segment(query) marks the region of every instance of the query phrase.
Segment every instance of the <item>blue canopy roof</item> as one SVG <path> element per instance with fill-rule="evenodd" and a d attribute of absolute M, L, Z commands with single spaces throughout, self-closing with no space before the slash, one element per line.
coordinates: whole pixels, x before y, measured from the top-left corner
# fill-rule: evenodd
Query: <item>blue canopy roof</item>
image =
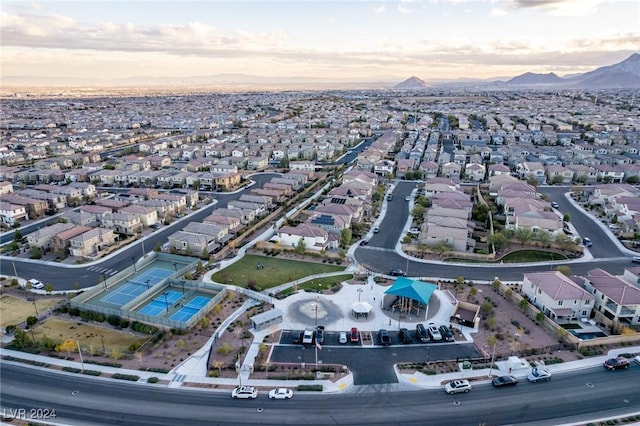
<path fill-rule="evenodd" d="M 439 288 L 436 284 L 411 279 L 404 277 L 399 277 L 392 286 L 385 291 L 385 294 L 395 295 L 416 300 L 428 306 L 432 293 Z"/>

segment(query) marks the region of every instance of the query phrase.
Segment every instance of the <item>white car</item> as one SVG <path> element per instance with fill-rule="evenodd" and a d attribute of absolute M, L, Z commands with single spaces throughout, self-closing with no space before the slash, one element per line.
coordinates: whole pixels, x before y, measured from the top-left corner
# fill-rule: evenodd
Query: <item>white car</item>
<path fill-rule="evenodd" d="M 529 381 L 534 383 L 540 381 L 549 381 L 551 377 L 551 373 L 548 369 L 536 366 L 532 368 L 531 372 L 526 376 Z"/>
<path fill-rule="evenodd" d="M 347 333 L 345 332 L 340 332 L 339 337 L 339 343 L 342 344 L 346 344 L 347 342 Z"/>
<path fill-rule="evenodd" d="M 275 388 L 277 389 L 272 389 L 269 393 L 269 398 L 272 399 L 290 399 L 293 397 L 293 393 L 291 389 L 283 388 Z"/>
<path fill-rule="evenodd" d="M 633 358 L 633 359 L 636 363 L 640 364 L 640 355 L 638 355 Z"/>
<path fill-rule="evenodd" d="M 239 386 L 234 389 L 231 394 L 232 398 L 237 399 L 253 399 L 257 398 L 258 394 L 257 388 L 250 386 Z"/>
<path fill-rule="evenodd" d="M 468 392 L 473 388 L 468 380 L 454 380 L 447 383 L 444 388 L 447 394 L 451 394 L 464 392 Z"/>
<path fill-rule="evenodd" d="M 433 323 L 429 323 L 427 328 L 430 336 L 433 341 L 438 341 L 442 340 L 442 335 L 438 327 L 438 326 Z"/>
<path fill-rule="evenodd" d="M 46 286 L 40 281 L 35 279 L 29 279 L 28 282 L 31 286 L 32 289 L 42 289 Z"/>

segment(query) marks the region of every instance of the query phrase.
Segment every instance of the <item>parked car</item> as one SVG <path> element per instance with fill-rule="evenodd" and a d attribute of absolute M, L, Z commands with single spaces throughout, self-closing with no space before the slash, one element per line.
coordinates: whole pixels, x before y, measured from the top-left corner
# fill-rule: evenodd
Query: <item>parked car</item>
<path fill-rule="evenodd" d="M 557 209 L 559 208 L 559 206 L 557 202 L 551 202 L 551 204 L 552 208 Z"/>
<path fill-rule="evenodd" d="M 253 399 L 257 398 L 258 394 L 257 388 L 250 386 L 240 386 L 233 389 L 231 396 L 235 399 Z"/>
<path fill-rule="evenodd" d="M 320 325 L 316 327 L 316 335 L 315 339 L 317 343 L 323 344 L 324 342 L 324 335 L 325 327 Z"/>
<path fill-rule="evenodd" d="M 393 197 L 392 194 L 388 194 L 387 197 L 387 201 L 391 201 Z"/>
<path fill-rule="evenodd" d="M 302 344 L 309 345 L 313 343 L 314 335 L 314 334 L 313 330 L 305 330 L 303 333 Z"/>
<path fill-rule="evenodd" d="M 603 364 L 606 369 L 611 370 L 625 369 L 629 367 L 630 363 L 630 361 L 626 358 L 619 356 L 620 357 L 611 358 L 606 360 Z"/>
<path fill-rule="evenodd" d="M 438 327 L 433 323 L 429 323 L 427 327 L 431 340 L 435 341 L 439 341 L 443 338 L 441 333 L 440 332 Z"/>
<path fill-rule="evenodd" d="M 380 343 L 385 346 L 390 345 L 391 342 L 389 333 L 388 332 L 386 329 L 383 329 L 379 330 L 379 335 Z"/>
<path fill-rule="evenodd" d="M 300 333 L 294 333 L 293 337 L 292 338 L 292 343 L 295 344 L 301 344 L 303 341 L 304 332 L 302 331 L 298 332 Z"/>
<path fill-rule="evenodd" d="M 430 338 L 428 332 L 426 328 L 423 324 L 418 323 L 416 326 L 416 330 L 418 335 L 418 340 L 419 338 L 420 342 L 425 343 L 430 341 Z"/>
<path fill-rule="evenodd" d="M 406 276 L 406 274 L 402 269 L 398 268 L 392 268 L 389 273 L 389 275 L 394 276 Z"/>
<path fill-rule="evenodd" d="M 359 246 L 366 246 L 368 244 L 368 240 L 361 240 L 359 244 L 361 245 Z"/>
<path fill-rule="evenodd" d="M 352 327 L 350 333 L 350 342 L 353 343 L 357 343 L 359 340 L 359 333 L 357 328 L 356 327 Z"/>
<path fill-rule="evenodd" d="M 448 327 L 442 324 L 439 328 L 440 332 L 444 341 L 450 342 L 454 341 L 454 338 L 452 333 Z"/>
<path fill-rule="evenodd" d="M 517 384 L 518 383 L 517 379 L 513 376 L 509 375 L 504 375 L 506 376 L 501 376 L 497 377 L 492 380 L 492 385 L 495 387 L 512 386 Z"/>
<path fill-rule="evenodd" d="M 640 364 L 640 355 L 638 355 L 633 358 L 636 363 Z"/>
<path fill-rule="evenodd" d="M 290 399 L 293 397 L 293 393 L 291 389 L 283 388 L 275 388 L 277 389 L 272 389 L 269 393 L 269 398 L 272 399 Z"/>
<path fill-rule="evenodd" d="M 401 328 L 399 331 L 399 335 L 402 342 L 402 343 L 406 344 L 411 343 L 412 340 L 408 329 L 406 328 Z"/>
<path fill-rule="evenodd" d="M 373 228 L 373 233 L 378 233 L 380 230 L 381 229 L 377 226 Z"/>
<path fill-rule="evenodd" d="M 464 392 L 468 392 L 473 388 L 468 380 L 454 380 L 447 383 L 444 388 L 447 394 L 451 394 Z"/>
<path fill-rule="evenodd" d="M 640 256 L 635 256 L 632 258 L 632 262 L 635 263 L 640 263 Z"/>
<path fill-rule="evenodd" d="M 531 372 L 527 375 L 527 379 L 531 382 L 545 381 L 549 381 L 551 377 L 551 373 L 548 369 L 536 366 L 532 368 Z"/>
<path fill-rule="evenodd" d="M 591 247 L 593 244 L 590 238 L 588 237 L 584 237 L 583 240 L 583 245 L 586 247 Z"/>
<path fill-rule="evenodd" d="M 339 343 L 342 344 L 346 344 L 347 342 L 347 333 L 345 332 L 340 332 L 339 335 Z"/>

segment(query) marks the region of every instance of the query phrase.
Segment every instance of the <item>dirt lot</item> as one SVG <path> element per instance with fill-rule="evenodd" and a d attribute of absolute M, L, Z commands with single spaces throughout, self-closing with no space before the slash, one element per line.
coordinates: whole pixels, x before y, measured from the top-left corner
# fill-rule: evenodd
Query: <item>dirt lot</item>
<path fill-rule="evenodd" d="M 39 315 L 44 314 L 52 307 L 62 300 L 61 298 L 42 298 L 31 301 L 15 296 L 5 294 L 0 297 L 0 326 L 4 332 L 6 325 L 16 325 L 25 321 L 28 316 L 35 316 L 37 311 Z"/>

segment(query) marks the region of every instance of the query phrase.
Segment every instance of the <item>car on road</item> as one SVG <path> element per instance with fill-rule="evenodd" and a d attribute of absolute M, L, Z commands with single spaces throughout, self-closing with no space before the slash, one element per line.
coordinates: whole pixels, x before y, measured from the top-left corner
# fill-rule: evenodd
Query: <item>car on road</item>
<path fill-rule="evenodd" d="M 383 329 L 379 330 L 379 335 L 380 343 L 385 346 L 390 345 L 391 341 L 390 336 L 387 330 L 386 329 Z"/>
<path fill-rule="evenodd" d="M 443 325 L 442 324 L 439 328 L 440 332 L 444 341 L 451 342 L 455 340 L 451 331 L 447 326 Z"/>
<path fill-rule="evenodd" d="M 28 282 L 28 284 L 30 284 L 32 289 L 43 289 L 45 286 L 42 282 L 36 279 L 29 279 Z"/>
<path fill-rule="evenodd" d="M 401 328 L 399 331 L 399 335 L 402 342 L 402 343 L 406 344 L 411 343 L 411 339 L 412 340 L 408 329 L 406 328 Z"/>
<path fill-rule="evenodd" d="M 368 244 L 368 240 L 361 240 L 359 244 L 361 246 L 366 246 Z"/>
<path fill-rule="evenodd" d="M 528 373 L 527 378 L 530 382 L 549 381 L 551 377 L 551 373 L 548 369 L 538 366 L 532 368 L 531 372 Z"/>
<path fill-rule="evenodd" d="M 315 339 L 317 343 L 323 344 L 324 342 L 325 327 L 320 325 L 316 327 L 316 337 Z"/>
<path fill-rule="evenodd" d="M 625 369 L 629 367 L 630 363 L 630 361 L 626 358 L 619 356 L 614 358 L 610 358 L 605 361 L 604 361 L 603 365 L 606 369 L 611 370 Z"/>
<path fill-rule="evenodd" d="M 636 363 L 640 364 L 640 355 L 638 355 L 633 358 Z"/>
<path fill-rule="evenodd" d="M 559 207 L 558 203 L 556 202 L 551 202 L 551 207 L 555 209 L 558 209 Z"/>
<path fill-rule="evenodd" d="M 439 328 L 433 323 L 429 323 L 427 327 L 431 340 L 435 341 L 439 341 L 443 339 L 442 335 L 440 332 Z"/>
<path fill-rule="evenodd" d="M 470 381 L 462 379 L 463 380 L 454 380 L 449 382 L 445 385 L 444 389 L 447 394 L 452 394 L 456 393 L 469 392 L 472 388 Z"/>
<path fill-rule="evenodd" d="M 269 398 L 272 399 L 290 399 L 293 397 L 293 393 L 291 389 L 283 388 L 275 388 L 277 389 L 272 389 L 269 393 Z"/>
<path fill-rule="evenodd" d="M 339 343 L 342 344 L 346 344 L 347 342 L 347 333 L 345 332 L 340 332 L 339 335 Z"/>
<path fill-rule="evenodd" d="M 640 263 L 640 256 L 636 256 L 632 257 L 632 262 L 635 263 Z"/>
<path fill-rule="evenodd" d="M 411 199 L 411 198 L 409 195 L 405 197 L 405 201 L 410 201 Z"/>
<path fill-rule="evenodd" d="M 387 201 L 391 201 L 393 197 L 392 194 L 388 194 L 387 197 Z"/>
<path fill-rule="evenodd" d="M 584 237 L 583 240 L 583 245 L 586 247 L 591 247 L 593 244 L 590 238 L 588 237 Z"/>
<path fill-rule="evenodd" d="M 495 377 L 492 381 L 492 385 L 495 387 L 512 386 L 517 384 L 518 380 L 513 376 L 509 375 L 507 375 L 503 376 Z"/>
<path fill-rule="evenodd" d="M 377 226 L 373 228 L 373 233 L 378 233 L 380 230 L 381 229 Z"/>
<path fill-rule="evenodd" d="M 235 399 L 253 399 L 257 398 L 258 394 L 257 388 L 250 386 L 239 386 L 234 388 L 231 395 Z"/>
<path fill-rule="evenodd" d="M 359 332 L 357 328 L 356 327 L 352 327 L 350 331 L 350 342 L 353 343 L 357 343 L 359 340 Z"/>
<path fill-rule="evenodd" d="M 402 269 L 398 268 L 392 268 L 389 273 L 389 275 L 394 276 L 406 276 L 406 274 Z"/>

